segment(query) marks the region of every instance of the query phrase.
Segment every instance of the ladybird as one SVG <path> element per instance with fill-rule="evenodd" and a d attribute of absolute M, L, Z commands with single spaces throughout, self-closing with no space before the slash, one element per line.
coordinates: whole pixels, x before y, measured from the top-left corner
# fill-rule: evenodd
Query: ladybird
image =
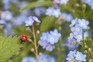
<path fill-rule="evenodd" d="M 20 36 L 21 43 L 27 42 L 28 38 L 27 35 L 23 34 Z"/>

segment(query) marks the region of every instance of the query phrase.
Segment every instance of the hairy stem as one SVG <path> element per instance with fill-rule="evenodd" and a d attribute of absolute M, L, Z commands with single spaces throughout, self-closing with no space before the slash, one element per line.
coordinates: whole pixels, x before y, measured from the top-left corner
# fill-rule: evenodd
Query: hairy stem
<path fill-rule="evenodd" d="M 38 59 L 38 50 L 36 38 L 34 26 L 32 26 L 33 34 L 34 39 L 35 51 L 36 58 Z"/>

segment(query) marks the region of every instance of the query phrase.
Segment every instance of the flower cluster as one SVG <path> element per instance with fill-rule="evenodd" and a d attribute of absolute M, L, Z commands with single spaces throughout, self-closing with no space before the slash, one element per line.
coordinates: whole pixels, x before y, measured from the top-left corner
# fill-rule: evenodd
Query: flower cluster
<path fill-rule="evenodd" d="M 42 54 L 39 58 L 39 62 L 56 62 L 55 58 L 44 54 Z"/>
<path fill-rule="evenodd" d="M 1 19 L 4 20 L 8 21 L 12 19 L 12 13 L 9 11 L 3 11 L 5 12 L 1 12 Z"/>
<path fill-rule="evenodd" d="M 14 18 L 13 18 L 11 22 L 17 27 L 19 27 L 24 24 L 26 17 L 26 16 L 21 15 L 19 16 L 18 16 Z"/>
<path fill-rule="evenodd" d="M 0 21 L 0 25 L 3 25 L 4 26 L 3 30 L 4 29 L 3 31 L 6 36 L 12 35 L 11 34 L 12 28 L 12 24 L 10 23 L 13 17 L 11 12 L 9 11 L 2 11 L 0 14 L 0 18 L 1 16 Z"/>
<path fill-rule="evenodd" d="M 70 25 L 71 30 L 73 34 L 73 36 L 77 41 L 78 42 L 82 41 L 83 40 L 88 37 L 88 32 L 86 31 L 90 28 L 88 26 L 89 22 L 87 20 L 83 19 L 77 19 L 77 17 L 74 21 L 73 19 Z"/>
<path fill-rule="evenodd" d="M 28 18 L 25 22 L 26 26 L 32 26 L 35 21 L 39 23 L 40 23 L 40 22 L 37 17 L 33 16 L 32 16 L 28 17 Z"/>
<path fill-rule="evenodd" d="M 48 16 L 55 16 L 57 19 L 61 14 L 60 9 L 59 8 L 55 8 L 51 7 L 47 9 L 45 14 Z"/>
<path fill-rule="evenodd" d="M 40 57 L 39 55 L 38 62 L 56 62 L 54 58 L 54 57 L 49 56 L 44 54 L 43 53 Z M 23 62 L 37 62 L 36 59 L 37 58 L 31 57 L 24 57 L 22 61 Z"/>
<path fill-rule="evenodd" d="M 88 32 L 86 31 L 90 28 L 88 26 L 89 22 L 84 19 L 77 19 L 77 18 L 74 20 L 72 20 L 70 26 L 72 34 L 71 32 L 69 38 L 68 36 L 68 40 L 67 44 L 66 44 L 69 49 L 74 49 L 78 47 L 78 44 L 76 43 L 80 42 L 88 37 Z"/>
<path fill-rule="evenodd" d="M 83 62 L 84 61 L 85 62 L 86 60 L 86 55 L 85 55 L 78 51 L 74 50 L 75 51 L 70 51 L 68 55 L 67 56 L 66 60 L 68 61 L 66 62 Z"/>
<path fill-rule="evenodd" d="M 84 3 L 89 5 L 93 11 L 93 0 L 83 0 Z"/>
<path fill-rule="evenodd" d="M 56 6 L 52 7 L 51 7 L 47 9 L 46 8 L 46 13 L 44 13 L 48 16 L 53 16 L 57 18 L 58 18 L 58 19 L 63 21 L 63 20 L 68 22 L 72 22 L 70 21 L 74 18 L 73 17 L 70 13 L 61 13 L 60 8 L 56 7 L 58 8 L 55 8 Z"/>
<path fill-rule="evenodd" d="M 53 31 L 43 33 L 41 37 L 39 43 L 41 47 L 42 45 L 43 49 L 47 49 L 45 50 L 51 51 L 55 48 L 54 44 L 58 42 L 58 41 L 61 36 L 60 32 L 59 34 L 58 31 L 56 29 Z"/>

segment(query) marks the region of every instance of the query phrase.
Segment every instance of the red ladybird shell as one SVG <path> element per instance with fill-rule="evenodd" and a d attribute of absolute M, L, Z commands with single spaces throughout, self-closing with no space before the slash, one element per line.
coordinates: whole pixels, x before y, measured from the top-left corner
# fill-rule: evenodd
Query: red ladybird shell
<path fill-rule="evenodd" d="M 20 36 L 20 40 L 23 42 L 26 42 L 28 39 L 27 35 L 23 34 Z"/>

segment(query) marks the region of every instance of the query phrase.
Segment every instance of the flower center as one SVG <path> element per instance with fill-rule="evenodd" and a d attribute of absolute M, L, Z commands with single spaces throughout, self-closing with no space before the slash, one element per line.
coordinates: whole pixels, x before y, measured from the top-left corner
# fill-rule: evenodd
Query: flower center
<path fill-rule="evenodd" d="M 50 38 L 51 41 L 54 41 L 54 38 Z"/>
<path fill-rule="evenodd" d="M 83 25 L 86 23 L 82 22 L 82 26 Z"/>
<path fill-rule="evenodd" d="M 74 42 L 73 40 L 72 44 L 76 44 L 75 40 Z"/>
<path fill-rule="evenodd" d="M 81 38 L 81 35 L 78 35 L 78 38 Z"/>
<path fill-rule="evenodd" d="M 79 54 L 77 57 L 80 58 Z"/>
<path fill-rule="evenodd" d="M 64 20 L 64 16 L 60 16 L 60 19 Z"/>
<path fill-rule="evenodd" d="M 73 62 L 76 62 L 76 60 L 73 60 Z"/>
<path fill-rule="evenodd" d="M 45 45 L 48 43 L 44 42 L 44 46 Z"/>
<path fill-rule="evenodd" d="M 52 48 L 52 46 L 48 46 L 48 48 Z"/>
<path fill-rule="evenodd" d="M 70 59 L 72 59 L 72 56 L 70 56 Z"/>
<path fill-rule="evenodd" d="M 78 28 L 76 28 L 76 31 L 79 32 L 81 30 Z"/>
<path fill-rule="evenodd" d="M 52 11 L 50 9 L 49 14 L 52 14 Z"/>

